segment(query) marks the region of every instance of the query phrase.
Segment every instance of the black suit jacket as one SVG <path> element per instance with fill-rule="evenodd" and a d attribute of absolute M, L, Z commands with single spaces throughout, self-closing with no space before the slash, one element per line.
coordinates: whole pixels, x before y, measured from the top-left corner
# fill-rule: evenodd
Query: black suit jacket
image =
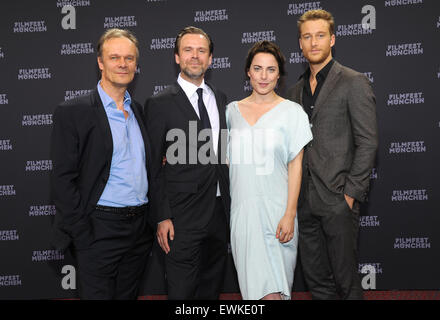
<path fill-rule="evenodd" d="M 89 216 L 94 209 L 106 185 L 109 176 L 113 150 L 113 143 L 111 131 L 108 119 L 97 89 L 88 94 L 62 103 L 55 109 L 52 135 L 51 140 L 51 156 L 53 163 L 53 169 L 51 178 L 52 196 L 57 210 L 53 226 L 52 244 L 59 250 L 65 250 L 72 241 L 80 241 L 90 230 Z M 150 190 L 155 187 L 150 183 L 151 155 L 150 143 L 143 119 L 142 106 L 132 99 L 131 107 L 139 125 L 145 146 L 147 173 L 149 184 L 148 198 L 150 202 Z"/>
<path fill-rule="evenodd" d="M 218 164 L 202 164 L 196 159 L 190 159 L 192 155 L 197 154 L 206 142 L 197 140 L 197 136 L 203 126 L 181 86 L 177 82 L 157 95 L 150 98 L 146 101 L 144 109 L 148 131 L 152 142 L 154 171 L 156 176 L 152 178 L 155 180 L 156 189 L 154 190 L 156 223 L 170 218 L 181 229 L 196 229 L 205 227 L 214 210 L 218 180 L 220 184 L 220 190 L 228 223 L 229 221 L 230 196 L 229 191 L 229 177 L 227 164 L 222 164 L 221 159 L 225 159 L 226 145 L 226 137 L 220 134 L 217 155 Z M 225 109 L 226 105 L 226 96 L 208 84 L 214 92 L 218 109 L 220 122 L 220 129 L 226 129 Z M 171 146 L 180 148 L 175 155 L 185 158 L 184 163 L 171 164 L 168 158 L 166 164 L 162 166 L 162 160 Z M 193 125 L 197 123 L 197 132 L 190 132 L 190 125 L 191 120 Z M 176 139 L 174 134 L 180 132 L 181 139 Z"/>
<path fill-rule="evenodd" d="M 360 202 L 364 201 L 368 190 L 371 171 L 373 166 L 378 145 L 378 134 L 376 116 L 376 106 L 375 97 L 370 83 L 365 75 L 343 66 L 335 61 L 326 78 L 315 104 L 310 121 L 312 127 L 313 139 L 305 149 L 303 167 L 303 181 L 306 181 L 307 170 L 309 170 L 314 184 L 320 196 L 326 203 L 331 204 L 337 201 L 337 197 L 344 193 L 354 198 Z M 302 104 L 304 81 L 303 77 L 288 91 L 288 97 L 297 103 Z"/>

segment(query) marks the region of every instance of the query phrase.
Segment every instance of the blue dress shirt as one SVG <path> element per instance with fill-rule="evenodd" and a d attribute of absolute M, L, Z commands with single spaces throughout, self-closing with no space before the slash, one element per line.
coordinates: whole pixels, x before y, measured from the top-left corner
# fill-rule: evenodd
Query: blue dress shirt
<path fill-rule="evenodd" d="M 148 182 L 145 161 L 145 151 L 143 138 L 135 116 L 130 106 L 131 102 L 130 94 L 126 90 L 124 98 L 124 108 L 128 115 L 126 120 L 123 111 L 118 110 L 115 102 L 102 88 L 99 81 L 97 88 L 110 124 L 113 143 L 113 151 L 109 178 L 105 188 L 98 202 L 98 205 L 117 207 L 134 206 L 141 205 L 148 202 L 147 194 L 148 188 Z"/>

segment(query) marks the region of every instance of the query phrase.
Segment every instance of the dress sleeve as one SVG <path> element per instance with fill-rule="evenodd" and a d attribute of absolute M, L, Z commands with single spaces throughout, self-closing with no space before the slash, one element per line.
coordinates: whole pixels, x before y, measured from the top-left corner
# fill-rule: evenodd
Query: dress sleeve
<path fill-rule="evenodd" d="M 229 103 L 226 107 L 226 123 L 228 131 L 230 130 L 230 118 L 231 110 L 233 102 Z"/>
<path fill-rule="evenodd" d="M 287 133 L 288 131 L 288 159 L 287 163 L 293 160 L 298 154 L 313 138 L 308 117 L 300 105 L 292 102 L 295 105 L 291 109 L 289 113 L 289 117 L 288 122 L 289 123 Z"/>
<path fill-rule="evenodd" d="M 231 121 L 230 119 L 231 115 L 231 111 L 233 103 L 233 101 L 226 106 L 226 123 L 228 132 L 227 137 L 226 159 L 226 163 L 229 164 L 230 156 L 230 139 Z"/>

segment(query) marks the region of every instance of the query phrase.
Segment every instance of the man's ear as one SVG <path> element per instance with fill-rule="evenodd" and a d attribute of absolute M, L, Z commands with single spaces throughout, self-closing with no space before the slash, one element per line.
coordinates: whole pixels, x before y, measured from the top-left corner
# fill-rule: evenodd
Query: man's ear
<path fill-rule="evenodd" d="M 180 57 L 176 52 L 175 56 L 175 60 L 176 64 L 179 64 L 180 66 Z"/>
<path fill-rule="evenodd" d="M 104 70 L 103 69 L 103 64 L 102 59 L 99 55 L 97 58 L 97 61 L 100 71 Z"/>

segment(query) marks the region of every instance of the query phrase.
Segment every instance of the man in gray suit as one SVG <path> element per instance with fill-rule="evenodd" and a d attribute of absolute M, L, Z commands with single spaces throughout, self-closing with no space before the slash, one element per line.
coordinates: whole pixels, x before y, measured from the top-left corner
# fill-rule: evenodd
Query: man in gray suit
<path fill-rule="evenodd" d="M 314 299 L 363 299 L 363 293 L 358 272 L 357 249 L 360 203 L 365 200 L 369 186 L 369 178 L 374 162 L 378 143 L 375 104 L 375 97 L 368 79 L 362 74 L 343 66 L 333 59 L 331 49 L 335 43 L 334 20 L 329 12 L 322 10 L 312 10 L 303 14 L 298 21 L 299 41 L 304 57 L 309 61 L 309 67 L 288 94 L 290 99 L 301 104 L 309 115 L 314 140 L 305 148 L 303 164 L 303 179 L 298 209 L 299 233 L 299 249 L 305 280 Z"/>

